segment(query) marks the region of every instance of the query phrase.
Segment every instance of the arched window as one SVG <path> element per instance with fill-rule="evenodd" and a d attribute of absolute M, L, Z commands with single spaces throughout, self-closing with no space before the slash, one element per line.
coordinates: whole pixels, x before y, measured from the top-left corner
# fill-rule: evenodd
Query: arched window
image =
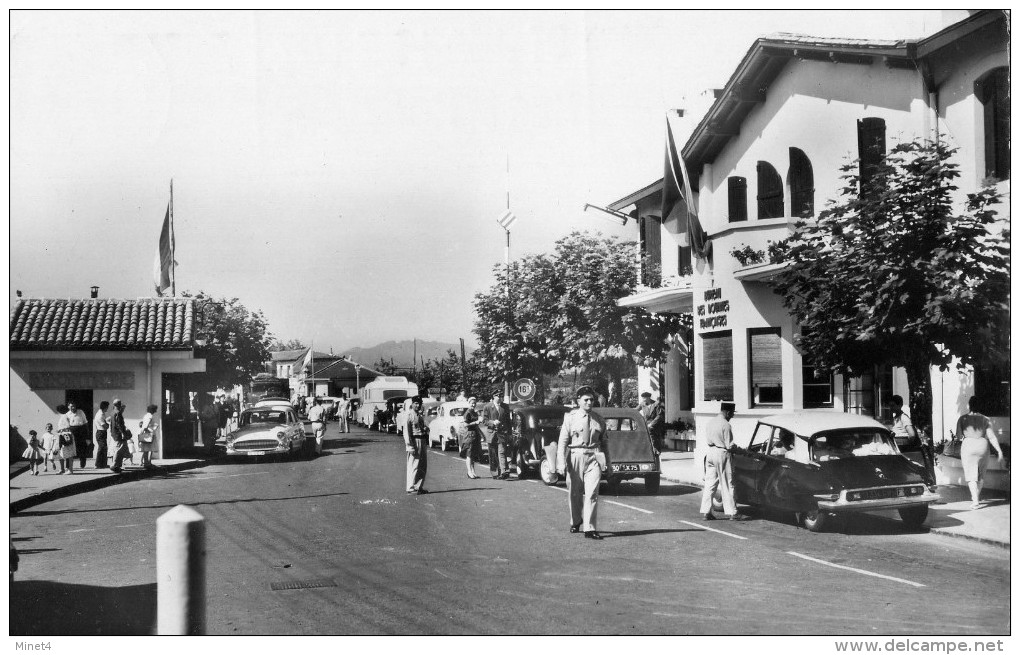
<path fill-rule="evenodd" d="M 772 165 L 764 161 L 759 161 L 757 165 L 758 187 L 758 219 L 778 218 L 783 216 L 783 184 L 781 178 Z"/>
<path fill-rule="evenodd" d="M 985 157 L 985 175 L 1002 180 L 1010 178 L 1010 148 L 1009 144 L 1010 114 L 1010 104 L 1008 70 L 1005 66 L 991 70 L 975 82 L 975 95 L 983 106 L 984 143 Z"/>
<path fill-rule="evenodd" d="M 862 195 L 868 192 L 873 176 L 885 157 L 886 151 L 886 127 L 884 119 L 871 117 L 858 120 L 859 170 L 860 188 Z"/>
<path fill-rule="evenodd" d="M 746 178 L 738 176 L 728 177 L 728 218 L 729 222 L 747 221 L 747 187 Z"/>
<path fill-rule="evenodd" d="M 809 217 L 814 215 L 813 203 L 814 195 L 813 169 L 809 159 L 804 152 L 792 146 L 789 150 L 790 165 L 787 177 L 790 185 L 790 212 L 793 217 Z"/>

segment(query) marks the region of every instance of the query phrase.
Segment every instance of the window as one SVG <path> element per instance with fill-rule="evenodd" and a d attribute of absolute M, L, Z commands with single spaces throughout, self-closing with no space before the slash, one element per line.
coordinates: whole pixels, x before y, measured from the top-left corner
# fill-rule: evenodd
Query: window
<path fill-rule="evenodd" d="M 802 386 L 803 408 L 807 409 L 820 408 L 833 408 L 834 392 L 834 376 L 832 371 L 817 370 L 813 362 L 804 354 L 803 349 L 799 349 L 802 356 Z M 809 330 L 801 328 L 801 338 L 811 334 Z"/>
<path fill-rule="evenodd" d="M 859 171 L 860 181 L 860 190 L 862 195 L 868 193 L 871 187 L 871 181 L 886 154 L 886 147 L 885 136 L 886 128 L 884 119 L 870 117 L 858 120 Z"/>
<path fill-rule="evenodd" d="M 778 218 L 784 216 L 783 193 L 783 181 L 773 166 L 766 161 L 759 161 L 757 165 L 758 187 L 758 219 Z"/>
<path fill-rule="evenodd" d="M 692 250 L 690 246 L 678 246 L 678 257 L 677 276 L 684 276 L 691 275 L 693 271 L 692 260 Z"/>
<path fill-rule="evenodd" d="M 974 395 L 979 401 L 978 411 L 989 416 L 1010 416 L 1010 362 L 1008 358 L 997 365 L 988 365 L 981 367 L 976 367 L 974 371 Z"/>
<path fill-rule="evenodd" d="M 844 396 L 845 412 L 872 417 L 878 420 L 891 421 L 891 411 L 888 405 L 890 399 L 893 394 L 892 387 L 892 368 L 885 366 L 881 366 L 856 378 L 846 378 L 844 382 Z"/>
<path fill-rule="evenodd" d="M 994 69 L 975 82 L 975 95 L 983 106 L 984 144 L 985 156 L 985 175 L 1002 180 L 1010 178 L 1010 106 L 1008 69 L 1004 67 Z"/>
<path fill-rule="evenodd" d="M 706 334 L 702 336 L 704 359 L 704 401 L 716 400 L 733 401 L 733 360 L 732 337 L 731 331 L 723 331 L 716 333 Z"/>
<path fill-rule="evenodd" d="M 661 239 L 659 219 L 655 216 L 646 216 L 639 219 L 640 242 L 642 262 L 642 282 L 649 286 L 658 287 L 661 282 Z"/>
<path fill-rule="evenodd" d="M 728 218 L 729 222 L 747 221 L 747 186 L 745 177 L 728 177 L 728 205 L 729 213 Z"/>
<path fill-rule="evenodd" d="M 781 330 L 777 328 L 748 329 L 750 365 L 749 372 L 751 387 L 751 406 L 772 405 L 781 405 L 783 400 L 782 387 Z"/>
<path fill-rule="evenodd" d="M 813 204 L 814 194 L 813 171 L 810 161 L 802 150 L 792 147 L 789 150 L 790 164 L 788 175 L 790 189 L 790 212 L 793 217 L 808 217 L 814 215 Z"/>

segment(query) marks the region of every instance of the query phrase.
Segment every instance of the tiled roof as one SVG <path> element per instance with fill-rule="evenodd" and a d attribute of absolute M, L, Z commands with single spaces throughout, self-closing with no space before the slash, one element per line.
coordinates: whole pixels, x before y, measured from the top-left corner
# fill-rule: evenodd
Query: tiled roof
<path fill-rule="evenodd" d="M 296 361 L 298 359 L 304 357 L 308 350 L 308 348 L 301 349 L 277 351 L 270 352 L 271 361 L 276 362 Z"/>
<path fill-rule="evenodd" d="M 142 298 L 135 300 L 91 299 L 18 299 L 10 313 L 10 350 L 178 350 L 191 349 L 194 344 L 195 320 L 195 306 L 193 298 Z"/>

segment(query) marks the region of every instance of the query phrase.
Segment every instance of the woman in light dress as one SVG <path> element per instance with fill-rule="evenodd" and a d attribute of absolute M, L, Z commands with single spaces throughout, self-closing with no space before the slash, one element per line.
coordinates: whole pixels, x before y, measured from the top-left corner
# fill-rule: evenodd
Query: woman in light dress
<path fill-rule="evenodd" d="M 964 477 L 970 490 L 972 501 L 969 509 L 978 509 L 980 505 L 980 493 L 984 483 L 984 476 L 989 458 L 989 444 L 997 451 L 999 464 L 1004 463 L 1004 454 L 988 418 L 977 411 L 978 407 L 978 399 L 972 396 L 969 400 L 969 412 L 959 418 L 957 425 L 957 435 L 962 438 L 960 455 L 964 472 Z"/>
<path fill-rule="evenodd" d="M 153 467 L 151 461 L 156 442 L 156 434 L 158 427 L 158 406 L 154 404 L 150 404 L 147 408 L 147 412 L 141 420 L 138 438 L 138 449 L 141 454 L 141 462 L 144 468 L 148 469 Z"/>

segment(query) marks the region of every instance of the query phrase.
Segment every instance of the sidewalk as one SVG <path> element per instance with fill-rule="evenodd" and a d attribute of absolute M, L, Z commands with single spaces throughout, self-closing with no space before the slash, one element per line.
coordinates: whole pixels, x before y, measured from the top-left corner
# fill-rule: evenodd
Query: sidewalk
<path fill-rule="evenodd" d="M 9 513 L 13 514 L 34 506 L 60 498 L 91 491 L 139 479 L 155 477 L 168 473 L 202 467 L 215 458 L 196 457 L 187 459 L 152 460 L 155 468 L 147 470 L 138 465 L 132 465 L 126 461 L 121 474 L 113 473 L 109 468 L 94 469 L 94 460 L 86 459 L 86 468 L 80 469 L 76 458 L 72 475 L 61 475 L 51 469 L 48 473 L 41 470 L 38 475 L 30 475 L 28 462 L 21 461 L 10 464 Z M 140 461 L 137 453 L 134 461 Z"/>
<path fill-rule="evenodd" d="M 982 492 L 983 506 L 976 510 L 969 510 L 970 498 L 968 487 L 956 485 L 939 485 L 938 490 L 942 502 L 930 506 L 928 519 L 925 523 L 933 534 L 970 539 L 1010 549 L 1010 500 L 1002 497 L 993 498 L 987 490 Z M 690 486 L 702 487 L 702 471 L 695 461 L 695 452 L 663 452 L 660 459 L 663 479 Z M 896 518 L 895 512 L 886 512 L 890 518 Z"/>

